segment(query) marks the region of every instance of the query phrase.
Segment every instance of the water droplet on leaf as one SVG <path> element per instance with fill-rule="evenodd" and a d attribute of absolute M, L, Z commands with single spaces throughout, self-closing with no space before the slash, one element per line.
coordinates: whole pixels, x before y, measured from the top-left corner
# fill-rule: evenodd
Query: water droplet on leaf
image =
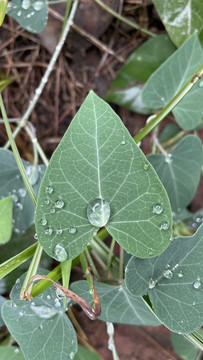
<path fill-rule="evenodd" d="M 69 229 L 69 233 L 74 234 L 75 234 L 77 230 L 76 229 L 75 227 L 70 227 Z"/>
<path fill-rule="evenodd" d="M 153 213 L 157 214 L 161 214 L 163 212 L 163 208 L 161 204 L 157 204 L 153 206 Z"/>
<path fill-rule="evenodd" d="M 121 140 L 121 144 L 124 145 L 127 143 L 123 140 L 122 142 Z"/>
<path fill-rule="evenodd" d="M 88 206 L 87 209 L 87 216 L 90 223 L 94 226 L 100 227 L 105 226 L 108 222 L 110 215 L 110 207 L 108 202 L 107 201 L 100 198 L 98 198 L 96 199 L 91 201 Z"/>
<path fill-rule="evenodd" d="M 17 195 L 13 194 L 12 195 L 13 202 L 17 203 L 18 202 L 18 198 Z"/>
<path fill-rule="evenodd" d="M 171 279 L 173 275 L 172 271 L 170 270 L 164 270 L 163 272 L 163 276 L 168 279 Z"/>
<path fill-rule="evenodd" d="M 26 196 L 27 192 L 27 190 L 23 188 L 19 188 L 18 193 L 20 196 L 24 198 Z"/>
<path fill-rule="evenodd" d="M 44 2 L 39 0 L 39 1 L 34 2 L 32 5 L 32 7 L 33 7 L 35 11 L 40 11 L 43 7 L 45 3 Z"/>
<path fill-rule="evenodd" d="M 51 194 L 53 191 L 53 187 L 49 186 L 48 185 L 45 189 L 45 191 L 47 194 Z"/>
<path fill-rule="evenodd" d="M 150 279 L 149 284 L 149 289 L 153 289 L 155 287 L 156 283 L 153 279 Z"/>
<path fill-rule="evenodd" d="M 31 304 L 30 309 L 39 317 L 45 319 L 50 319 L 54 317 L 57 313 L 57 311 L 55 311 L 51 308 L 44 306 L 32 306 Z"/>
<path fill-rule="evenodd" d="M 42 226 L 45 226 L 47 223 L 47 221 L 44 217 L 42 220 L 41 218 L 41 222 L 40 220 Z"/>
<path fill-rule="evenodd" d="M 181 278 L 183 277 L 183 274 L 181 270 L 178 274 L 178 277 Z"/>
<path fill-rule="evenodd" d="M 57 235 L 61 235 L 63 231 L 62 229 L 58 229 L 56 232 Z"/>
<path fill-rule="evenodd" d="M 201 283 L 200 279 L 198 279 L 194 281 L 193 286 L 195 289 L 199 289 L 201 287 Z"/>
<path fill-rule="evenodd" d="M 160 229 L 164 230 L 168 230 L 169 228 L 169 224 L 166 222 L 165 222 L 161 224 Z"/>
<path fill-rule="evenodd" d="M 17 347 L 14 351 L 14 353 L 18 354 L 19 353 L 19 349 Z"/>
<path fill-rule="evenodd" d="M 34 235 L 34 239 L 37 240 L 38 240 L 38 236 L 36 232 Z"/>
<path fill-rule="evenodd" d="M 146 172 L 149 168 L 149 164 L 145 163 L 143 166 L 143 168 Z"/>
<path fill-rule="evenodd" d="M 203 86 L 203 81 L 202 79 L 199 83 L 199 87 L 202 88 Z"/>
<path fill-rule="evenodd" d="M 17 16 L 21 16 L 22 15 L 22 11 L 18 11 L 17 14 Z"/>
<path fill-rule="evenodd" d="M 47 235 L 51 235 L 53 231 L 53 229 L 51 228 L 47 228 L 45 231 L 46 236 Z"/>
<path fill-rule="evenodd" d="M 57 200 L 55 204 L 56 209 L 57 208 L 61 208 L 59 209 L 63 208 L 64 204 L 63 200 Z"/>
<path fill-rule="evenodd" d="M 24 10 L 27 10 L 31 5 L 31 4 L 30 0 L 23 0 L 21 5 Z"/>
<path fill-rule="evenodd" d="M 48 199 L 44 201 L 45 205 L 49 205 L 50 201 Z"/>
<path fill-rule="evenodd" d="M 67 253 L 66 251 L 61 245 L 57 244 L 54 250 L 54 254 L 56 259 L 57 260 L 61 262 L 65 261 L 67 258 Z"/>
<path fill-rule="evenodd" d="M 55 213 L 56 209 L 55 211 L 55 208 L 51 208 L 50 213 L 53 213 L 51 214 Z"/>
<path fill-rule="evenodd" d="M 66 298 L 66 297 L 63 291 L 59 288 L 57 288 L 56 291 L 56 295 L 58 299 L 62 299 Z"/>
<path fill-rule="evenodd" d="M 51 298 L 51 296 L 49 295 L 47 295 L 47 299 L 50 300 Z"/>
<path fill-rule="evenodd" d="M 19 316 L 23 317 L 24 314 L 23 311 L 20 311 L 19 314 Z"/>
<path fill-rule="evenodd" d="M 170 163 L 173 161 L 172 156 L 173 155 L 169 153 L 168 156 L 165 157 L 165 162 Z"/>
<path fill-rule="evenodd" d="M 16 208 L 17 206 L 18 210 L 22 211 L 23 209 L 23 205 L 20 203 L 16 203 Z"/>

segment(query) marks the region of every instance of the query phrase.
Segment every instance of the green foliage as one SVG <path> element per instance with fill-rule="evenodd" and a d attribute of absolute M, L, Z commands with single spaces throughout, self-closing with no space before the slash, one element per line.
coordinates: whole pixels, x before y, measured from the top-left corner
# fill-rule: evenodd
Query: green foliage
<path fill-rule="evenodd" d="M 1 308 L 3 304 L 6 300 L 3 296 L 0 296 L 0 311 L 1 309 Z M 0 326 L 1 328 L 4 324 L 4 322 L 1 316 L 1 311 L 0 314 Z"/>
<path fill-rule="evenodd" d="M 96 352 L 92 351 L 89 350 L 79 345 L 78 347 L 78 351 L 75 356 L 74 359 L 75 360 L 101 360 L 101 358 Z"/>
<path fill-rule="evenodd" d="M 154 154 L 149 156 L 148 159 L 155 169 L 168 194 L 172 209 L 176 212 L 186 207 L 191 201 L 194 195 L 198 185 L 201 173 L 202 163 L 203 158 L 202 145 L 200 139 L 196 136 L 192 135 L 188 135 L 180 141 L 176 147 L 167 156 L 159 154 Z"/>
<path fill-rule="evenodd" d="M 30 225 L 34 223 L 34 206 L 22 179 L 17 165 L 14 156 L 12 152 L 8 150 L 2 148 L 0 151 L 0 196 L 12 196 L 13 200 L 13 227 L 14 233 L 19 234 L 23 233 Z M 39 189 L 40 183 L 44 174 L 45 169 L 44 165 L 40 165 L 35 167 L 26 161 L 22 160 L 24 165 L 31 184 L 33 187 L 36 194 L 37 194 Z"/>
<path fill-rule="evenodd" d="M 12 346 L 1 346 L 0 349 L 0 360 L 25 360 L 25 359 L 22 352 L 19 348 L 20 347 Z"/>
<path fill-rule="evenodd" d="M 31 301 L 19 300 L 20 292 L 23 282 L 24 276 L 17 280 L 16 283 L 10 295 L 11 300 L 5 302 L 2 308 L 2 316 L 5 323 L 11 334 L 18 343 L 26 359 L 27 360 L 31 360 L 36 359 L 36 355 L 40 359 L 49 360 L 58 359 L 60 353 L 60 359 L 65 360 L 69 359 L 72 360 L 77 350 L 77 338 L 73 327 L 69 319 L 65 313 L 66 309 L 66 304 L 64 304 L 64 299 L 59 300 L 56 296 L 55 290 L 53 286 L 46 290 L 40 295 L 36 297 Z"/>
<path fill-rule="evenodd" d="M 45 251 L 51 256 L 60 261 L 75 257 L 81 253 L 97 231 L 99 227 L 105 226 L 108 231 L 125 250 L 140 257 L 150 257 L 158 255 L 168 246 L 171 235 L 171 211 L 167 195 L 155 172 L 118 117 L 109 106 L 91 91 L 73 120 L 69 128 L 52 157 L 41 185 L 36 211 L 36 228 L 39 240 Z M 96 217 L 96 208 L 102 208 L 101 217 L 98 222 L 91 222 L 89 211 Z M 158 215 L 152 209 L 157 204 L 161 204 L 162 209 Z M 98 204 L 98 199 L 103 199 L 104 205 Z M 105 217 L 110 216 L 109 222 Z"/>
<path fill-rule="evenodd" d="M 12 217 L 13 201 L 11 196 L 10 196 L 0 200 L 0 244 L 4 244 L 6 243 L 10 240 L 12 232 Z"/>
<path fill-rule="evenodd" d="M 142 100 L 147 107 L 158 109 L 162 108 L 168 104 L 171 100 L 184 85 L 203 62 L 203 50 L 198 39 L 198 34 L 195 33 L 172 55 L 156 70 L 145 84 L 142 95 Z M 202 117 L 202 98 L 203 90 L 202 83 L 201 81 L 195 85 L 191 90 L 179 103 L 174 109 L 173 112 L 175 118 L 179 126 L 184 129 L 187 130 L 195 129 L 199 124 Z"/>
<path fill-rule="evenodd" d="M 96 283 L 95 285 L 101 305 L 102 312 L 98 319 L 110 322 L 125 324 L 138 325 L 148 325 L 155 326 L 160 325 L 160 321 L 156 317 L 149 306 L 143 299 L 142 297 L 135 297 L 130 294 L 126 288 L 125 284 L 118 286 L 112 286 L 102 283 Z M 92 300 L 92 296 L 89 292 L 89 287 L 87 281 L 78 281 L 71 284 L 71 289 L 91 304 Z"/>
<path fill-rule="evenodd" d="M 171 333 L 171 339 L 173 347 L 176 352 L 182 359 L 187 360 L 196 360 L 198 352 L 198 349 L 190 342 L 184 337 L 183 336 L 176 333 Z"/>
<path fill-rule="evenodd" d="M 203 322 L 203 226 L 202 224 L 195 234 L 190 237 L 183 237 L 175 238 L 169 247 L 157 258 L 143 260 L 133 257 L 129 262 L 126 269 L 126 286 L 133 296 L 140 296 L 148 293 L 151 302 L 154 310 L 159 319 L 171 330 L 180 334 L 192 332 L 202 326 Z"/>
<path fill-rule="evenodd" d="M 0 73 L 0 93 L 10 84 L 15 80 L 15 77 L 9 77 L 5 75 L 1 72 Z M 1 15 L 1 7 L 0 9 L 0 17 Z M 0 5 L 1 3 L 1 1 L 5 2 L 3 1 L 5 0 L 1 0 L 0 1 Z"/>
<path fill-rule="evenodd" d="M 13 0 L 8 3 L 7 9 L 7 13 L 14 19 L 24 28 L 28 31 L 34 33 L 40 33 L 44 28 L 47 22 L 48 12 L 48 4 L 46 0 Z"/>
<path fill-rule="evenodd" d="M 0 27 L 2 24 L 6 13 L 7 5 L 7 0 L 0 0 Z"/>
<path fill-rule="evenodd" d="M 149 108 L 144 105 L 141 99 L 141 94 L 142 86 L 136 83 L 139 82 L 144 83 L 154 71 L 174 52 L 176 48 L 170 40 L 167 35 L 159 35 L 148 40 L 133 52 L 119 72 L 113 81 L 107 94 L 104 100 L 112 102 L 125 107 L 130 110 L 145 114 L 152 112 L 152 108 Z"/>
<path fill-rule="evenodd" d="M 203 22 L 203 6 L 201 0 L 192 0 L 194 1 L 186 0 L 182 0 L 177 3 L 173 0 L 161 0 L 163 1 L 156 0 L 152 0 L 160 17 L 171 39 L 178 48 L 186 39 L 192 35 L 195 30 L 201 29 Z"/>

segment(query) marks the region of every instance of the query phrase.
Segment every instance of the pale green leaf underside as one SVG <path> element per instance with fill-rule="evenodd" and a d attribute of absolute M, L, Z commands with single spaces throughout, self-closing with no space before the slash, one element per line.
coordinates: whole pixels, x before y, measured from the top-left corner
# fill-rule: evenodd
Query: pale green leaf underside
<path fill-rule="evenodd" d="M 11 237 L 12 233 L 12 214 L 13 202 L 11 197 L 10 196 L 0 200 L 0 244 L 3 244 L 9 241 Z"/>
<path fill-rule="evenodd" d="M 151 155 L 147 158 L 151 163 L 156 171 L 168 194 L 170 200 L 171 206 L 174 211 L 177 211 L 184 208 L 189 204 L 193 197 L 197 188 L 201 173 L 202 162 L 203 156 L 202 150 L 202 146 L 201 142 L 198 137 L 192 135 L 188 135 L 180 141 L 175 149 L 170 153 L 172 157 L 167 159 L 164 155 L 158 154 Z"/>
<path fill-rule="evenodd" d="M 160 320 L 172 331 L 179 333 L 190 333 L 202 326 L 203 322 L 203 224 L 192 237 L 184 237 L 176 238 L 166 250 L 157 258 L 143 260 L 133 257 L 128 263 L 126 271 L 126 284 L 129 291 L 136 296 L 142 295 L 148 292 L 154 311 Z M 165 278 L 162 273 L 167 269 L 175 268 L 172 272 L 173 276 L 170 278 Z M 150 278 L 158 282 L 154 288 L 149 289 L 149 284 Z"/>
<path fill-rule="evenodd" d="M 46 0 L 13 0 L 11 1 L 10 1 L 7 7 L 7 14 L 13 18 L 24 28 L 28 31 L 33 33 L 37 33 L 41 32 L 44 28 L 47 22 L 48 14 L 48 4 Z"/>
<path fill-rule="evenodd" d="M 171 340 L 173 347 L 176 352 L 181 358 L 181 359 L 188 360 L 196 360 L 198 351 L 194 344 L 193 344 L 183 336 L 172 332 L 171 335 Z"/>
<path fill-rule="evenodd" d="M 168 246 L 171 233 L 171 213 L 169 201 L 164 188 L 152 166 L 148 162 L 142 152 L 135 143 L 119 118 L 109 106 L 92 92 L 90 92 L 53 155 L 46 172 L 40 189 L 36 212 L 36 228 L 39 240 L 44 249 L 50 256 L 54 257 L 54 249 L 57 244 L 65 248 L 69 258 L 74 258 L 82 252 L 95 233 L 99 229 L 89 223 L 87 216 L 87 208 L 90 201 L 101 197 L 110 204 L 110 218 L 106 226 L 107 230 L 125 250 L 139 257 L 150 257 L 159 254 Z M 153 214 L 153 205 L 158 203 L 163 206 L 163 212 L 159 215 Z M 65 204 L 59 210 L 55 205 L 57 200 L 62 200 Z M 168 222 L 168 230 L 164 231 L 160 227 L 163 222 Z M 51 187 L 53 193 L 47 193 L 46 189 Z M 51 228 L 51 234 L 46 234 L 46 230 Z M 44 227 L 42 219 L 47 221 Z M 60 228 L 63 233 L 56 233 Z M 75 232 L 70 231 L 74 228 Z"/>
<path fill-rule="evenodd" d="M 1 346 L 0 349 L 0 360 L 25 360 L 25 357 L 24 357 L 22 352 L 18 347 L 14 346 Z"/>
<path fill-rule="evenodd" d="M 77 350 L 77 340 L 75 331 L 69 319 L 65 313 L 65 309 L 63 299 L 57 302 L 55 301 L 56 297 L 54 286 L 52 286 L 31 301 L 18 300 L 21 287 L 22 287 L 24 276 L 16 283 L 10 295 L 12 301 L 6 301 L 2 308 L 2 317 L 9 331 L 19 345 L 25 356 L 25 360 L 34 360 L 38 359 L 43 360 L 51 360 L 55 359 L 66 360 L 72 360 Z M 55 314 L 51 319 L 40 318 L 29 306 L 44 306 L 50 308 Z"/>
<path fill-rule="evenodd" d="M 97 283 L 95 284 L 101 306 L 102 311 L 99 319 L 104 321 L 124 324 L 139 325 L 148 325 L 157 326 L 161 324 L 148 305 L 143 299 L 142 297 L 135 297 L 130 294 L 126 289 L 125 285 L 119 286 L 112 286 L 102 283 Z M 92 296 L 89 292 L 89 287 L 87 281 L 78 281 L 70 285 L 71 289 L 91 304 L 92 302 Z"/>
<path fill-rule="evenodd" d="M 203 7 L 202 0 L 182 0 L 177 3 L 173 0 L 161 0 L 163 1 L 156 0 L 152 0 L 160 17 L 171 39 L 176 45 L 176 46 L 180 46 L 190 35 L 192 35 L 195 30 L 199 30 L 203 24 Z"/>
<path fill-rule="evenodd" d="M 31 198 L 25 186 L 21 176 L 13 154 L 11 151 L 4 149 L 0 149 L 0 197 L 12 196 L 13 200 L 13 229 L 14 233 L 19 234 L 24 232 L 30 225 L 34 223 L 34 213 L 35 209 Z M 34 177 L 32 177 L 32 183 L 35 182 L 33 186 L 36 196 L 39 189 L 39 186 L 43 176 L 45 167 L 44 165 L 40 165 L 35 168 L 29 163 L 22 159 L 24 167 L 27 171 L 35 170 Z"/>
<path fill-rule="evenodd" d="M 198 39 L 198 34 L 195 33 L 172 55 L 156 70 L 145 84 L 142 95 L 142 99 L 146 106 L 157 109 L 164 108 L 170 101 L 186 83 L 203 62 L 203 51 L 200 43 Z M 200 122 L 202 116 L 203 106 L 202 108 L 203 87 L 199 87 L 198 82 L 183 99 L 179 103 L 174 109 L 173 112 L 174 116 L 180 127 L 186 130 L 190 130 L 196 128 Z"/>

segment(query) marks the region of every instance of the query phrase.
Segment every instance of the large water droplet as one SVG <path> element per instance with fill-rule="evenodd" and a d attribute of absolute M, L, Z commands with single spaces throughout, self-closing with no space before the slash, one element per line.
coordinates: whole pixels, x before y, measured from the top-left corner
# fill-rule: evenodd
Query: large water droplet
<path fill-rule="evenodd" d="M 45 189 L 45 191 L 47 194 L 51 194 L 53 191 L 53 187 L 49 186 L 48 185 Z"/>
<path fill-rule="evenodd" d="M 41 222 L 40 220 L 42 226 L 45 226 L 47 223 L 47 221 L 44 217 L 42 220 L 41 218 Z"/>
<path fill-rule="evenodd" d="M 169 224 L 166 222 L 165 222 L 161 224 L 160 229 L 164 230 L 168 230 L 169 228 Z"/>
<path fill-rule="evenodd" d="M 149 168 L 149 164 L 145 163 L 143 166 L 143 168 L 146 172 Z"/>
<path fill-rule="evenodd" d="M 31 5 L 31 4 L 30 0 L 23 0 L 21 5 L 24 10 L 27 10 Z"/>
<path fill-rule="evenodd" d="M 70 227 L 69 229 L 69 233 L 74 234 L 75 234 L 77 230 L 76 229 L 75 227 Z"/>
<path fill-rule="evenodd" d="M 53 231 L 53 229 L 51 228 L 47 228 L 45 231 L 46 236 L 47 235 L 51 235 Z"/>
<path fill-rule="evenodd" d="M 155 287 L 156 283 L 153 279 L 150 279 L 149 284 L 149 289 L 153 289 Z"/>
<path fill-rule="evenodd" d="M 64 204 L 64 201 L 62 200 L 57 200 L 55 204 L 55 207 L 58 208 L 63 208 Z"/>
<path fill-rule="evenodd" d="M 163 212 L 163 208 L 161 204 L 157 204 L 153 206 L 153 213 L 157 214 L 161 214 Z"/>
<path fill-rule="evenodd" d="M 61 245 L 57 244 L 54 250 L 54 254 L 56 259 L 61 262 L 65 261 L 67 259 L 67 255 L 66 251 Z"/>
<path fill-rule="evenodd" d="M 45 3 L 44 2 L 39 0 L 39 1 L 34 2 L 32 5 L 32 7 L 33 7 L 35 11 L 40 11 L 43 7 Z"/>
<path fill-rule="evenodd" d="M 107 201 L 100 198 L 98 198 L 96 199 L 91 201 L 88 206 L 87 209 L 87 216 L 90 223 L 94 226 L 101 227 L 106 225 L 109 219 L 110 215 L 110 207 L 108 202 Z"/>
<path fill-rule="evenodd" d="M 171 279 L 173 275 L 172 271 L 168 269 L 169 270 L 164 270 L 163 272 L 163 276 L 168 279 Z"/>
<path fill-rule="evenodd" d="M 28 191 L 24 188 L 19 188 L 18 193 L 20 196 L 24 198 L 26 196 L 27 192 Z"/>
<path fill-rule="evenodd" d="M 195 289 L 199 289 L 201 286 L 201 282 L 199 278 L 198 279 L 194 281 L 193 286 Z"/>
<path fill-rule="evenodd" d="M 32 306 L 31 304 L 30 309 L 39 317 L 45 319 L 50 319 L 54 317 L 57 313 L 57 311 L 56 311 L 51 308 L 44 306 Z"/>
<path fill-rule="evenodd" d="M 32 186 L 36 184 L 38 182 L 39 178 L 39 173 L 37 167 L 34 166 L 30 166 L 26 168 L 26 172 L 28 176 L 29 181 Z"/>

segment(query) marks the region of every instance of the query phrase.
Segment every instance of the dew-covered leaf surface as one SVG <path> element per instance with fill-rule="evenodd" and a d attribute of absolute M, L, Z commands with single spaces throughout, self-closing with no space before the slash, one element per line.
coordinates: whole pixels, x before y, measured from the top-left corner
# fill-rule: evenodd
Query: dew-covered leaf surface
<path fill-rule="evenodd" d="M 148 293 L 153 308 L 160 321 L 173 332 L 181 333 L 190 333 L 202 326 L 203 322 L 203 225 L 202 225 L 192 237 L 180 237 L 173 240 L 170 245 L 161 255 L 156 258 L 150 259 L 139 259 L 134 257 L 130 259 L 126 269 L 126 286 L 132 295 L 139 296 Z"/>
<path fill-rule="evenodd" d="M 10 240 L 12 233 L 12 217 L 13 201 L 11 196 L 5 198 L 0 200 L 0 244 L 2 244 L 6 243 Z"/>
<path fill-rule="evenodd" d="M 107 284 L 101 283 L 95 283 L 96 288 L 101 306 L 101 314 L 99 317 L 99 319 L 104 321 L 125 324 L 138 325 L 151 325 L 156 326 L 161 325 L 159 321 L 143 298 L 139 296 L 134 297 L 130 294 L 126 288 L 125 284 L 118 286 L 111 286 Z M 71 290 L 75 292 L 82 297 L 91 304 L 92 300 L 92 296 L 89 292 L 89 287 L 87 281 L 77 281 L 71 285 Z"/>
<path fill-rule="evenodd" d="M 173 0 L 152 0 L 160 17 L 171 39 L 176 45 L 176 46 L 180 46 L 188 37 L 192 35 L 195 30 L 199 30 L 203 24 L 203 7 L 202 0 L 182 0 L 177 3 Z"/>
<path fill-rule="evenodd" d="M 70 258 L 74 258 L 82 252 L 99 228 L 105 226 L 108 231 L 119 243 L 127 251 L 139 257 L 151 257 L 161 253 L 168 246 L 171 233 L 171 211 L 167 194 L 156 173 L 119 118 L 110 107 L 110 106 L 92 92 L 90 93 L 76 115 L 52 157 L 40 188 L 36 212 L 36 228 L 39 240 L 45 251 L 51 256 L 60 261 Z M 156 212 L 156 205 L 160 206 L 160 211 Z"/>
<path fill-rule="evenodd" d="M 173 151 L 172 151 L 166 156 L 159 154 L 155 154 L 148 156 L 148 159 L 156 171 L 168 194 L 172 208 L 175 212 L 186 207 L 192 200 L 198 185 L 200 179 L 203 156 L 202 148 L 202 144 L 199 138 L 193 135 L 188 135 L 181 140 Z"/>
<path fill-rule="evenodd" d="M 12 196 L 13 200 L 13 230 L 16 235 L 23 233 L 30 225 L 34 223 L 34 213 L 35 209 L 31 198 L 25 186 L 19 171 L 13 154 L 11 151 L 4 149 L 0 149 L 0 197 Z M 36 195 L 37 195 L 39 188 L 40 183 L 44 174 L 45 169 L 45 165 L 40 165 L 36 167 L 32 166 L 31 164 L 24 160 L 22 160 L 31 184 L 32 185 Z"/>
<path fill-rule="evenodd" d="M 203 50 L 199 41 L 197 32 L 195 33 L 173 54 L 155 71 L 145 84 L 142 94 L 142 99 L 145 105 L 148 107 L 156 109 L 160 109 L 167 105 L 171 100 L 181 89 L 203 62 Z M 178 104 L 173 110 L 173 113 L 178 124 L 182 128 L 186 130 L 195 129 L 199 124 L 202 117 L 203 80 L 199 80 L 190 91 Z"/>
<path fill-rule="evenodd" d="M 59 300 L 56 296 L 54 286 L 52 286 L 41 294 L 30 301 L 19 300 L 20 290 L 22 286 L 24 276 L 16 280 L 16 283 L 10 295 L 11 300 L 5 302 L 2 308 L 2 317 L 9 331 L 19 345 L 24 355 L 26 360 L 42 359 L 45 360 L 72 360 L 77 350 L 77 340 L 75 331 L 69 319 L 65 313 L 66 309 L 64 305 L 64 299 Z"/>
<path fill-rule="evenodd" d="M 33 33 L 37 33 L 41 32 L 44 28 L 47 22 L 48 14 L 48 2 L 45 0 L 13 0 L 8 3 L 7 10 L 7 14 L 17 21 L 20 25 L 28 31 Z"/>

